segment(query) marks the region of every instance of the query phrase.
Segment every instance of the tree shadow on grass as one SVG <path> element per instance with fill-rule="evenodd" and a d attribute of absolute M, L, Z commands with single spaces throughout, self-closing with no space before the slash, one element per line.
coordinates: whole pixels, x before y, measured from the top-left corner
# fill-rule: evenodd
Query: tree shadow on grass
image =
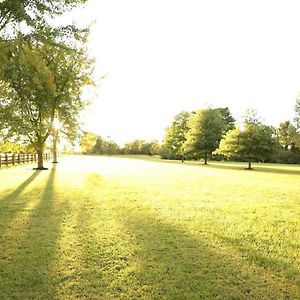
<path fill-rule="evenodd" d="M 148 159 L 145 157 L 141 157 L 137 158 L 133 157 L 131 159 L 136 159 L 151 162 L 182 165 L 196 167 L 200 167 L 208 169 L 221 169 L 228 170 L 241 171 L 245 172 L 247 168 L 247 162 L 243 163 L 230 163 L 232 162 L 217 163 L 214 161 L 210 161 L 206 166 L 200 161 L 185 161 L 183 164 L 181 161 L 175 160 L 153 159 Z M 300 175 L 300 170 L 291 170 L 296 165 L 287 165 L 290 169 L 281 168 L 280 165 L 276 168 L 273 163 L 271 167 L 265 164 L 258 164 L 253 163 L 253 171 L 257 172 L 268 173 L 280 174 L 287 175 Z M 298 165 L 300 169 L 300 165 Z"/>
<path fill-rule="evenodd" d="M 125 227 L 129 229 L 135 237 L 136 257 L 140 262 L 140 269 L 135 275 L 139 283 L 139 287 L 143 287 L 140 296 L 153 299 L 284 299 L 293 299 L 300 296 L 292 282 L 273 273 L 270 275 L 268 271 L 251 265 L 236 257 L 232 253 L 226 254 L 222 251 L 223 243 L 217 243 L 213 245 L 209 241 L 196 239 L 174 225 L 168 224 L 152 215 L 135 213 L 128 216 Z"/>
<path fill-rule="evenodd" d="M 278 255 L 275 257 L 271 254 L 273 249 L 272 244 L 269 243 L 269 241 L 265 241 L 265 245 L 260 241 L 251 236 L 251 243 L 245 239 L 217 235 L 217 237 L 225 243 L 243 253 L 249 262 L 263 268 L 272 270 L 276 273 L 281 273 L 298 287 L 298 296 L 300 299 L 300 269 L 296 262 L 294 264 L 290 261 L 285 260 Z M 295 252 L 298 250 L 299 254 L 300 246 Z M 260 247 L 256 246 L 260 244 Z"/>
<path fill-rule="evenodd" d="M 12 192 L 6 196 L 1 200 L 0 201 L 0 229 L 3 235 L 8 228 L 9 223 L 12 222 L 16 214 L 25 207 L 27 203 L 27 199 L 20 196 L 25 189 L 33 182 L 40 173 L 41 171 L 36 170 L 29 178 L 28 178 L 21 184 Z"/>
<path fill-rule="evenodd" d="M 0 299 L 53 299 L 55 280 L 52 270 L 56 252 L 57 242 L 60 235 L 60 225 L 64 217 L 64 213 L 67 208 L 64 203 L 60 204 L 55 197 L 55 166 L 53 166 L 41 197 L 30 216 L 25 228 L 15 235 L 14 249 L 8 249 L 11 253 L 7 255 L 6 260 L 2 260 L 2 268 L 0 284 Z"/>
<path fill-rule="evenodd" d="M 253 167 L 253 171 L 261 173 L 270 173 L 286 175 L 300 175 L 300 170 L 296 170 L 280 168 L 273 167 L 264 165 L 265 164 L 256 164 L 251 167 Z M 241 165 L 225 164 L 227 163 L 221 164 L 212 163 L 206 166 L 206 167 L 214 169 L 237 170 L 235 171 L 248 171 L 250 170 L 246 170 L 247 165 L 245 163 L 245 166 Z"/>
<path fill-rule="evenodd" d="M 35 172 L 20 185 L 11 193 L 3 198 L 0 203 L 0 205 L 4 205 L 2 204 L 8 201 L 12 201 L 16 200 L 16 199 L 30 183 L 33 182 L 35 178 L 39 175 L 41 171 L 40 170 L 36 170 Z"/>

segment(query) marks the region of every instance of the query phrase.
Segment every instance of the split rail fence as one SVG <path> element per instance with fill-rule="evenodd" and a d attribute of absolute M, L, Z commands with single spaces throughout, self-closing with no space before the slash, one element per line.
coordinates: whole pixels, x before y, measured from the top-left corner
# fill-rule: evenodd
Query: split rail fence
<path fill-rule="evenodd" d="M 38 158 L 38 156 L 37 154 L 27 153 L 7 153 L 3 154 L 0 154 L 0 167 L 5 166 L 22 164 L 27 163 L 32 163 L 37 162 Z M 44 152 L 43 157 L 45 161 L 50 159 L 51 158 L 51 154 L 47 153 L 45 153 Z"/>

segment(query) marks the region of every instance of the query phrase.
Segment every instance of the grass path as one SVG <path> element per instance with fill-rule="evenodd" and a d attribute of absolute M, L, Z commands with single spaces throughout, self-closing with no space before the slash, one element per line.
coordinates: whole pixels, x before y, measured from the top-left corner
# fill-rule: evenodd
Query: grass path
<path fill-rule="evenodd" d="M 218 163 L 206 166 L 195 163 L 167 163 L 155 159 L 106 157 L 79 157 L 64 157 L 60 163 L 47 171 L 32 171 L 29 165 L 0 170 L 0 299 L 235 299 L 300 299 L 300 166 L 266 165 L 257 165 L 255 171 L 244 171 L 243 165 Z"/>

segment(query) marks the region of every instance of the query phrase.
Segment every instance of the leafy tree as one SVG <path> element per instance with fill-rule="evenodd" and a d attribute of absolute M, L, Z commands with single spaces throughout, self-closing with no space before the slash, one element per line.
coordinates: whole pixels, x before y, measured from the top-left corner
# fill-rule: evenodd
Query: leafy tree
<path fill-rule="evenodd" d="M 287 121 L 280 123 L 277 132 L 280 144 L 283 146 L 285 150 L 292 150 L 295 148 L 297 140 L 297 131 L 295 126 L 289 121 Z"/>
<path fill-rule="evenodd" d="M 146 142 L 145 140 L 140 140 L 138 139 L 131 142 L 125 144 L 124 149 L 124 153 L 127 154 L 145 154 L 143 153 L 144 149 L 144 146 Z"/>
<path fill-rule="evenodd" d="M 102 136 L 97 136 L 96 143 L 93 150 L 93 153 L 103 155 L 101 154 L 108 155 L 112 155 L 119 154 L 120 152 L 120 148 L 118 144 L 116 143 L 115 143 L 109 136 L 107 140 L 101 137 Z"/>
<path fill-rule="evenodd" d="M 245 122 L 243 130 L 236 128 L 229 131 L 221 141 L 219 147 L 214 153 L 225 155 L 223 156 L 230 158 L 235 158 L 246 159 L 248 162 L 248 169 L 252 169 L 251 163 L 254 161 L 264 161 L 269 158 L 270 158 L 278 151 L 279 145 L 275 135 L 275 129 L 269 126 L 264 125 L 259 123 L 255 123 Z"/>
<path fill-rule="evenodd" d="M 162 146 L 161 153 L 161 158 L 174 159 L 184 159 L 184 153 L 183 146 L 186 139 L 186 135 L 188 131 L 188 123 L 191 113 L 184 111 L 175 116 L 171 125 L 166 129 L 166 133 L 164 138 L 164 142 Z"/>
<path fill-rule="evenodd" d="M 34 147 L 38 154 L 38 169 L 43 169 L 43 150 L 47 139 L 53 132 L 53 128 L 54 120 L 58 118 L 62 124 L 62 130 L 72 136 L 78 127 L 78 115 L 87 103 L 81 99 L 82 88 L 87 85 L 92 84 L 91 76 L 92 70 L 92 62 L 87 58 L 83 48 L 73 49 L 67 47 L 62 47 L 40 42 L 38 43 L 33 40 L 20 38 L 13 46 L 6 49 L 3 56 L 9 61 L 9 64 L 2 64 L 0 68 L 0 116 L 6 123 L 1 125 L 7 129 L 9 135 L 17 135 L 28 141 Z"/>
<path fill-rule="evenodd" d="M 300 129 L 300 94 L 296 100 L 295 110 L 296 114 L 295 121 L 298 129 L 299 127 Z"/>
<path fill-rule="evenodd" d="M 224 123 L 223 134 L 227 133 L 227 132 L 235 127 L 235 120 L 231 114 L 229 108 L 227 107 L 223 108 L 217 108 L 215 109 L 222 119 Z"/>
<path fill-rule="evenodd" d="M 140 140 L 138 139 L 131 142 L 125 144 L 124 149 L 123 147 L 122 151 L 124 154 L 147 155 L 155 155 L 159 154 L 160 148 L 160 146 L 157 140 L 153 140 L 148 142 L 144 140 Z"/>
<path fill-rule="evenodd" d="M 153 140 L 149 142 L 148 145 L 149 148 L 148 155 L 159 155 L 161 150 L 161 146 L 158 140 Z"/>
<path fill-rule="evenodd" d="M 198 159 L 204 157 L 204 164 L 207 164 L 208 158 L 212 153 L 212 152 L 218 148 L 220 140 L 221 140 L 223 135 L 231 128 L 234 120 L 231 116 L 227 108 L 223 109 L 219 108 L 216 109 L 210 108 L 196 111 L 190 119 L 189 124 L 189 130 L 187 134 L 186 141 L 184 144 L 185 151 Z"/>
<path fill-rule="evenodd" d="M 107 155 L 111 155 L 120 154 L 121 152 L 119 145 L 109 138 L 107 139 L 102 138 L 102 137 L 91 132 L 85 132 L 83 136 L 82 135 L 80 143 L 81 147 L 81 150 L 83 154 L 88 154 Z"/>
<path fill-rule="evenodd" d="M 84 154 L 89 154 L 93 153 L 96 144 L 97 138 L 97 137 L 94 133 L 90 132 L 84 132 L 83 136 L 81 138 L 80 142 L 81 152 Z"/>

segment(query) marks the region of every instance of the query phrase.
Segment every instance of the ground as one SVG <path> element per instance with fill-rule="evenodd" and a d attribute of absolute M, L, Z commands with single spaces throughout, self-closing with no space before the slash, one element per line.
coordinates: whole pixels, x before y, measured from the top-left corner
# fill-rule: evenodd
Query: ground
<path fill-rule="evenodd" d="M 243 164 L 216 163 L 206 166 L 196 162 L 190 163 L 170 162 L 140 157 L 131 158 L 70 156 L 61 158 L 60 163 L 51 167 L 48 171 L 33 171 L 30 165 L 0 169 L 0 284 L 0 299 L 212 299 L 300 299 L 300 166 L 254 164 L 255 171 L 246 171 Z"/>

